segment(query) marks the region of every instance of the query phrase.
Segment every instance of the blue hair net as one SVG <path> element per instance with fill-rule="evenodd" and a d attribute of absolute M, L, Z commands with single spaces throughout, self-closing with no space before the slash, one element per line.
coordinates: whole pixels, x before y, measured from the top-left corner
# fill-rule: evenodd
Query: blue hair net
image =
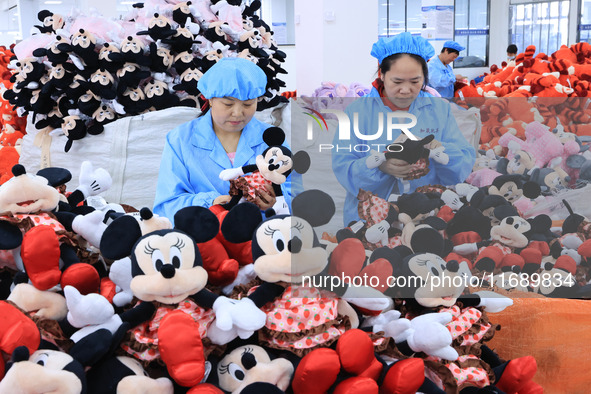
<path fill-rule="evenodd" d="M 459 52 L 464 50 L 465 48 L 458 43 L 450 40 L 451 41 L 446 41 L 443 46 L 443 48 L 448 48 L 456 50 Z"/>
<path fill-rule="evenodd" d="M 371 54 L 373 57 L 377 58 L 380 64 L 387 57 L 394 54 L 403 53 L 412 54 L 420 56 L 426 61 L 433 57 L 435 53 L 433 46 L 425 39 L 419 36 L 413 36 L 408 32 L 404 32 L 393 37 L 385 38 L 380 38 L 377 42 L 373 44 Z"/>
<path fill-rule="evenodd" d="M 248 100 L 260 97 L 265 93 L 267 82 L 267 77 L 261 68 L 247 59 L 235 58 L 222 58 L 208 70 L 204 74 L 198 81 L 198 88 L 205 98 L 210 99 L 214 97 L 233 97 L 240 100 Z"/>

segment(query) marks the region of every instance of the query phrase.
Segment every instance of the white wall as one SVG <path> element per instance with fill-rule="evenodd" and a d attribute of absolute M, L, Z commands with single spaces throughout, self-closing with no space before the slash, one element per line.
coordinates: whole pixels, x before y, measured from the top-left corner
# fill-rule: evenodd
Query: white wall
<path fill-rule="evenodd" d="M 371 46 L 377 40 L 378 30 L 377 0 L 295 0 L 296 61 L 297 87 L 298 95 L 309 95 L 324 82 L 330 81 L 348 84 L 355 82 L 360 82 L 368 86 L 375 77 L 377 66 L 377 60 L 370 56 Z"/>

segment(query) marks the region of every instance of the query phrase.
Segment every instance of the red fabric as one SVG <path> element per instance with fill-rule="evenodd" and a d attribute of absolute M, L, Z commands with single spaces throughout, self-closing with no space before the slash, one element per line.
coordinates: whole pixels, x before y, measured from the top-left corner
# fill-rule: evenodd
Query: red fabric
<path fill-rule="evenodd" d="M 496 387 L 508 394 L 514 394 L 519 392 L 521 388 L 527 385 L 533 378 L 537 370 L 537 366 L 535 358 L 531 356 L 526 356 L 511 360 L 504 370 L 500 378 L 496 383 Z"/>
<path fill-rule="evenodd" d="M 249 241 L 237 244 L 229 242 L 224 238 L 220 230 L 216 236 L 216 238 L 224 247 L 228 254 L 229 258 L 234 259 L 242 266 L 253 263 L 251 244 L 253 241 Z M 214 205 L 209 208 L 217 217 L 221 225 L 225 217 L 229 211 L 224 208 L 220 205 Z"/>
<path fill-rule="evenodd" d="M 379 284 L 373 288 L 379 291 L 384 292 L 389 288 L 387 283 L 388 279 L 393 273 L 393 269 L 391 263 L 387 259 L 383 258 L 379 258 L 374 261 L 363 269 L 359 274 L 360 277 L 365 277 L 366 274 L 369 279 L 374 277 L 379 280 Z"/>
<path fill-rule="evenodd" d="M 202 383 L 190 389 L 187 393 L 188 394 L 224 394 L 224 392 L 215 386 L 211 384 L 207 383 Z M 212 373 L 217 373 L 216 371 L 212 371 Z"/>
<path fill-rule="evenodd" d="M 40 334 L 39 330 L 34 322 L 14 306 L 4 301 L 0 301 L 0 315 L 2 318 L 0 321 L 0 352 L 6 354 L 11 355 L 16 347 L 21 346 L 26 346 L 31 354 L 36 351 L 40 343 Z M 4 363 L 0 354 L 0 378 L 4 376 Z"/>
<path fill-rule="evenodd" d="M 473 231 L 468 231 L 464 232 L 458 233 L 451 237 L 451 240 L 454 245 L 455 246 L 467 243 L 474 243 L 482 241 L 482 239 L 478 233 Z"/>
<path fill-rule="evenodd" d="M 379 94 L 382 99 L 383 103 L 393 111 L 408 111 L 409 107 L 404 108 L 400 108 L 395 105 L 385 96 L 384 87 L 383 81 L 379 78 L 376 78 L 372 84 L 373 87 L 375 87 Z"/>
<path fill-rule="evenodd" d="M 182 386 L 187 387 L 191 387 L 201 382 L 204 376 L 205 370 L 205 358 L 203 350 L 203 346 L 200 335 L 195 335 L 198 331 L 198 326 L 192 317 L 181 311 L 174 311 L 167 314 L 161 321 L 158 333 L 159 342 L 158 346 L 162 361 L 166 364 L 168 372 L 175 381 Z"/>
<path fill-rule="evenodd" d="M 531 241 L 528 246 L 528 248 L 534 248 L 540 251 L 540 253 L 544 256 L 548 256 L 550 253 L 550 249 L 548 243 L 544 241 Z"/>
<path fill-rule="evenodd" d="M 363 267 L 366 258 L 365 249 L 361 241 L 355 238 L 348 238 L 339 243 L 330 256 L 329 268 L 328 273 L 332 276 L 339 276 L 343 275 L 351 277 L 357 276 Z"/>
<path fill-rule="evenodd" d="M 528 248 L 524 249 L 520 252 L 520 256 L 522 256 L 526 263 L 541 264 L 542 258 L 543 257 L 542 253 L 539 249 L 535 248 L 527 247 Z"/>
<path fill-rule="evenodd" d="M 476 262 L 485 257 L 491 258 L 495 263 L 495 267 L 499 267 L 501 262 L 505 255 L 501 249 L 495 246 L 489 246 L 485 248 L 477 255 Z"/>
<path fill-rule="evenodd" d="M 234 259 L 230 259 L 226 250 L 220 241 L 216 238 L 204 243 L 198 243 L 198 245 L 203 262 L 203 266 L 208 274 L 208 281 L 212 284 L 218 286 L 223 286 L 232 282 L 237 276 L 239 268 L 239 263 Z"/>
<path fill-rule="evenodd" d="M 113 299 L 116 293 L 116 287 L 115 283 L 111 281 L 108 277 L 105 277 L 101 279 L 100 286 L 100 294 L 103 296 L 111 303 L 113 302 Z"/>
<path fill-rule="evenodd" d="M 411 394 L 416 393 L 424 381 L 424 361 L 419 358 L 409 358 L 395 363 L 390 367 L 386 374 L 380 389 L 380 394 Z"/>
<path fill-rule="evenodd" d="M 591 257 L 591 239 L 585 241 L 578 247 L 577 251 L 581 256 L 586 258 Z"/>
<path fill-rule="evenodd" d="M 459 263 L 465 262 L 467 263 L 469 268 L 471 269 L 473 268 L 473 264 L 472 260 L 469 259 L 456 253 L 451 252 L 453 253 L 449 253 L 445 258 L 445 261 L 448 262 L 454 260 L 458 262 Z"/>
<path fill-rule="evenodd" d="M 26 272 L 34 287 L 41 290 L 47 290 L 59 284 L 61 275 L 59 267 L 60 251 L 58 238 L 53 228 L 45 225 L 40 225 L 31 229 L 24 235 L 21 247 L 21 255 Z"/>
<path fill-rule="evenodd" d="M 439 211 L 437 215 L 437 216 L 446 222 L 449 222 L 455 215 L 451 207 L 444 205 Z"/>
<path fill-rule="evenodd" d="M 507 267 L 518 266 L 522 269 L 526 262 L 532 262 L 534 261 L 529 261 L 522 255 L 518 255 L 513 253 L 508 255 L 504 256 L 500 264 L 500 267 Z M 541 255 L 540 258 L 541 260 Z"/>
<path fill-rule="evenodd" d="M 62 274 L 61 283 L 62 288 L 68 285 L 75 287 L 82 295 L 93 293 L 98 293 L 100 288 L 100 277 L 96 269 L 91 265 L 84 263 L 76 263 L 67 268 Z"/>
<path fill-rule="evenodd" d="M 378 394 L 379 390 L 378 386 L 375 380 L 365 377 L 352 377 L 341 382 L 335 389 L 333 393 L 336 394 L 354 394 L 358 393 L 371 394 Z"/>
<path fill-rule="evenodd" d="M 357 376 L 361 375 L 376 380 L 378 379 L 383 365 L 375 358 L 373 343 L 367 333 L 358 329 L 352 329 L 342 334 L 338 341 L 336 348 L 342 367 L 346 371 Z"/>
<path fill-rule="evenodd" d="M 569 272 L 573 275 L 577 274 L 576 273 L 576 268 L 577 268 L 575 260 L 570 256 L 566 255 L 561 255 L 563 256 L 558 257 L 554 266 L 555 269 L 562 269 Z"/>
<path fill-rule="evenodd" d="M 294 374 L 292 384 L 292 388 L 295 394 L 323 394 L 327 392 L 336 379 L 341 367 L 338 354 L 334 350 L 327 348 L 317 348 L 302 358 Z"/>

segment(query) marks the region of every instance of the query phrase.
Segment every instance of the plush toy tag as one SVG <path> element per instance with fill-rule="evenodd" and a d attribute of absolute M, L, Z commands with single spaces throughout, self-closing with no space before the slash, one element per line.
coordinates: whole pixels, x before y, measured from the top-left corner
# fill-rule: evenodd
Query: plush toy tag
<path fill-rule="evenodd" d="M 40 169 L 51 167 L 50 150 L 52 138 L 49 134 L 50 130 L 48 127 L 38 132 L 34 139 L 34 145 L 41 148 L 41 158 Z"/>

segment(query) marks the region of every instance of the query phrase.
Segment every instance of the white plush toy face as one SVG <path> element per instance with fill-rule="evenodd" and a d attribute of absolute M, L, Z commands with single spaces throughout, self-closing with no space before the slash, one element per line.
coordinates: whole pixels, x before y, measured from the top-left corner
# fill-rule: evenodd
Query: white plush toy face
<path fill-rule="evenodd" d="M 509 216 L 511 217 L 504 218 L 499 225 L 495 226 L 491 229 L 491 238 L 502 243 L 507 246 L 521 248 L 525 247 L 530 242 L 524 234 L 531 229 L 530 223 L 518 216 Z"/>
<path fill-rule="evenodd" d="M 304 276 L 312 276 L 321 272 L 325 267 L 328 261 L 327 251 L 319 246 L 314 246 L 314 231 L 308 222 L 298 217 L 289 216 L 281 218 L 267 220 L 256 230 L 256 242 L 264 254 L 256 259 L 254 263 L 254 271 L 263 281 L 274 282 L 283 281 L 291 283 L 301 283 Z"/>
<path fill-rule="evenodd" d="M 10 213 L 14 214 L 25 213 L 32 213 L 42 211 L 51 211 L 57 207 L 59 200 L 59 192 L 53 187 L 49 185 L 47 179 L 36 175 L 23 174 L 12 178 L 0 187 L 0 213 Z"/>
<path fill-rule="evenodd" d="M 286 178 L 284 174 L 293 168 L 293 161 L 291 157 L 287 155 L 278 147 L 272 147 L 266 151 L 265 156 L 261 155 L 257 156 L 256 161 L 257 167 L 263 176 L 270 181 L 276 184 L 281 184 L 285 182 Z"/>
<path fill-rule="evenodd" d="M 442 306 L 449 307 L 455 304 L 458 298 L 462 293 L 465 287 L 465 282 L 462 278 L 469 274 L 469 270 L 465 262 L 460 265 L 458 271 L 454 272 L 450 271 L 447 267 L 448 263 L 439 256 L 431 253 L 424 253 L 415 256 L 408 261 L 409 267 L 414 276 L 409 279 L 415 281 L 415 278 L 419 278 L 423 281 L 423 285 L 417 288 L 415 295 L 416 301 L 421 305 L 428 307 L 433 307 Z"/>
<path fill-rule="evenodd" d="M 207 281 L 207 273 L 201 265 L 196 265 L 196 261 L 201 259 L 194 241 L 187 235 L 179 231 L 169 231 L 163 230 L 143 238 L 135 245 L 133 253 L 134 257 L 141 274 L 135 273 L 130 285 L 131 290 L 138 299 L 145 301 L 157 301 L 167 304 L 175 304 L 196 293 L 203 289 Z"/>
<path fill-rule="evenodd" d="M 293 365 L 287 360 L 280 358 L 271 361 L 266 351 L 261 347 L 254 345 L 248 345 L 237 348 L 224 357 L 220 362 L 218 366 L 217 371 L 220 387 L 224 390 L 233 393 L 239 393 L 243 388 L 252 383 L 259 382 L 267 382 L 276 385 L 282 392 L 288 388 L 293 370 Z"/>

